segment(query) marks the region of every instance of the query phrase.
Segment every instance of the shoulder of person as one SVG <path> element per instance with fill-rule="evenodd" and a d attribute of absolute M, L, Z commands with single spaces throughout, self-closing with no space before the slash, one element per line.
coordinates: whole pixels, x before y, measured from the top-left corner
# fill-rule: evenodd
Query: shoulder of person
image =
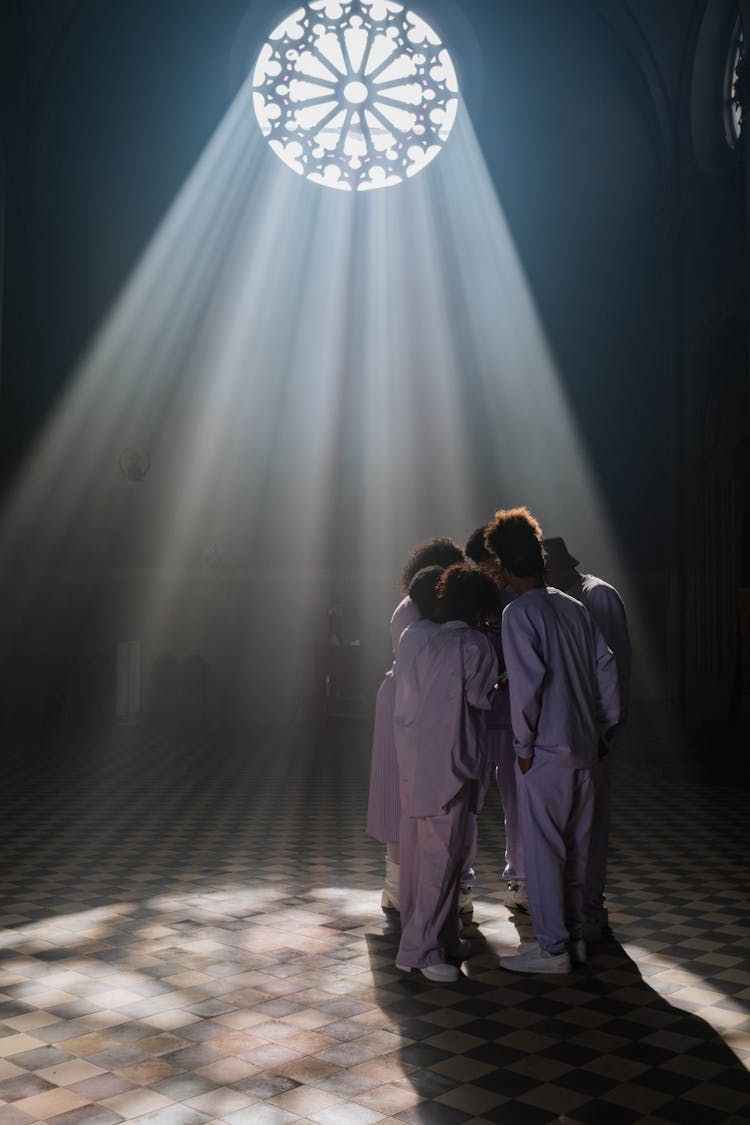
<path fill-rule="evenodd" d="M 595 626 L 594 619 L 586 604 L 578 598 L 566 592 L 550 587 L 550 591 L 553 595 L 553 603 L 570 621 L 579 620 L 590 626 Z"/>
<path fill-rule="evenodd" d="M 407 625 L 401 633 L 397 644 L 396 655 L 402 654 L 423 645 L 432 633 L 440 627 L 428 619 L 418 618 Z"/>
<path fill-rule="evenodd" d="M 562 590 L 556 587 L 549 586 L 547 589 L 549 594 L 557 601 L 565 606 L 578 607 L 573 611 L 577 613 L 580 608 L 585 612 L 585 607 L 581 600 L 574 594 L 570 592 Z"/>
<path fill-rule="evenodd" d="M 478 629 L 468 626 L 466 632 L 462 637 L 462 641 L 465 646 L 473 646 L 484 650 L 488 649 L 494 652 L 492 644 L 486 633 Z"/>
<path fill-rule="evenodd" d="M 398 603 L 393 612 L 391 618 L 391 624 L 404 620 L 410 622 L 420 617 L 419 611 L 410 597 L 407 595 Z"/>
<path fill-rule="evenodd" d="M 598 596 L 603 597 L 608 599 L 613 597 L 620 601 L 622 600 L 620 594 L 614 586 L 606 581 L 594 575 L 584 574 L 582 577 L 582 590 L 590 597 L 595 598 Z"/>

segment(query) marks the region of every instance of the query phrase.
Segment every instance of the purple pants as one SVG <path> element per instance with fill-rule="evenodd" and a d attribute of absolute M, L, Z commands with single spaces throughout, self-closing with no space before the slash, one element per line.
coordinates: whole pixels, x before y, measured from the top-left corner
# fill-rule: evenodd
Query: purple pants
<path fill-rule="evenodd" d="M 507 882 L 525 881 L 523 849 L 519 816 L 516 775 L 517 769 L 512 729 L 489 729 L 487 733 L 488 756 L 497 764 L 496 780 L 503 812 L 506 844 L 503 877 Z"/>
<path fill-rule="evenodd" d="M 606 878 L 611 794 L 611 777 L 610 754 L 600 759 L 592 770 L 594 786 L 594 807 L 588 861 L 584 885 L 584 911 L 586 916 L 594 915 L 603 907 Z"/>
<path fill-rule="evenodd" d="M 491 764 L 487 764 L 482 779 L 475 782 L 472 798 L 472 804 L 467 814 L 466 833 L 461 867 L 460 884 L 472 884 L 475 877 L 475 865 L 478 849 L 478 826 L 479 814 L 484 806 L 486 796 L 491 780 Z"/>
<path fill-rule="evenodd" d="M 554 954 L 564 951 L 570 937 L 579 937 L 584 918 L 583 894 L 594 805 L 594 785 L 591 769 L 559 765 L 537 754 L 530 770 L 525 775 L 516 767 L 521 826 L 526 867 L 526 885 L 534 934 L 541 948 Z"/>
<path fill-rule="evenodd" d="M 411 817 L 408 783 L 401 782 L 400 867 L 399 896 L 401 923 L 401 939 L 396 961 L 400 965 L 418 968 L 445 962 L 447 953 L 459 944 L 458 894 L 461 865 L 464 854 L 469 797 L 467 785 L 463 787 L 441 815 L 432 817 Z"/>

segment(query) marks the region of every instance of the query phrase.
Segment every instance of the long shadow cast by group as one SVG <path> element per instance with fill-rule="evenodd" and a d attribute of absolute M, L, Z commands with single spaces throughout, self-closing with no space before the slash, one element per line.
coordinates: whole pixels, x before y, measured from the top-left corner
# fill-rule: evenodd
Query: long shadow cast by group
<path fill-rule="evenodd" d="M 565 975 L 520 975 L 500 969 L 491 944 L 481 942 L 481 924 L 471 935 L 480 952 L 464 965 L 460 982 L 449 986 L 433 985 L 417 973 L 401 974 L 393 965 L 400 935 L 396 917 L 366 936 L 381 1006 L 392 1019 L 390 1029 L 411 1041 L 396 1052 L 407 1080 L 422 1100 L 404 1120 L 432 1124 L 476 1118 L 510 1125 L 532 1122 L 624 1123 L 650 1120 L 704 1123 L 744 1120 L 750 1109 L 750 1075 L 716 1031 L 702 1017 L 674 1007 L 646 983 L 636 963 L 611 934 L 603 938 L 584 965 Z M 528 924 L 520 919 L 519 936 L 528 937 Z"/>
<path fill-rule="evenodd" d="M 674 1006 L 644 980 L 638 965 L 612 937 L 593 949 L 589 964 L 566 976 L 521 976 L 498 969 L 496 957 L 528 934 L 528 921 L 509 917 L 501 901 L 502 831 L 496 809 L 486 808 L 488 830 L 480 840 L 481 882 L 472 934 L 477 949 L 456 985 L 439 986 L 395 970 L 398 928 L 378 910 L 383 850 L 364 835 L 368 756 L 366 732 L 347 727 L 328 732 L 323 745 L 304 732 L 257 731 L 253 734 L 126 731 L 21 736 L 4 760 L 8 814 L 0 832 L 4 932 L 0 938 L 0 1045 L 11 1075 L 0 1083 L 0 1100 L 50 1094 L 56 1067 L 100 1072 L 82 1083 L 93 1106 L 135 1117 L 144 1097 L 141 1081 L 163 1101 L 205 1098 L 213 1118 L 231 1120 L 238 1097 L 269 1103 L 268 1113 L 296 1112 L 316 1121 L 322 1098 L 330 1114 L 377 1112 L 408 1122 L 451 1125 L 477 1118 L 517 1125 L 549 1121 L 612 1124 L 650 1119 L 707 1124 L 743 1119 L 750 1110 L 750 1079 L 731 1049 L 703 1018 Z M 643 974 L 654 970 L 659 944 L 637 935 L 616 924 L 617 938 L 640 941 Z M 734 969 L 731 1017 L 741 1031 L 746 987 Z M 617 859 L 613 889 L 627 902 Z"/>

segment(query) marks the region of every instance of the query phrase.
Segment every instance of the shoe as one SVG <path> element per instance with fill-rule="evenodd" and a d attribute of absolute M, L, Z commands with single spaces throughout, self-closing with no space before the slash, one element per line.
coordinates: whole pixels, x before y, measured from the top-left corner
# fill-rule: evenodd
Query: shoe
<path fill-rule="evenodd" d="M 568 943 L 568 952 L 572 964 L 585 964 L 587 959 L 586 943 L 583 938 L 571 939 Z"/>
<path fill-rule="evenodd" d="M 381 899 L 381 909 L 385 912 L 394 911 L 399 913 L 399 886 L 400 870 L 399 865 L 386 857 L 386 865 L 385 877 Z"/>
<path fill-rule="evenodd" d="M 463 884 L 459 886 L 458 907 L 458 911 L 460 915 L 464 916 L 473 914 L 472 888 L 471 884 Z"/>
<path fill-rule="evenodd" d="M 572 968 L 570 954 L 566 951 L 554 955 L 544 950 L 536 942 L 522 946 L 517 954 L 498 958 L 500 967 L 513 972 L 563 974 L 571 972 Z"/>
<path fill-rule="evenodd" d="M 385 912 L 399 912 L 399 905 L 397 893 L 385 886 L 382 891 L 381 898 L 381 909 Z"/>
<path fill-rule="evenodd" d="M 422 967 L 418 969 L 425 978 L 432 982 L 441 983 L 448 983 L 457 981 L 461 975 L 459 969 L 453 965 L 445 963 L 438 963 L 431 965 Z M 396 963 L 396 968 L 400 971 L 408 973 L 412 972 L 412 967 Z"/>
<path fill-rule="evenodd" d="M 420 970 L 423 976 L 427 979 L 434 982 L 450 982 L 457 981 L 461 975 L 459 969 L 453 965 L 445 963 L 437 963 L 432 965 L 423 967 Z"/>
<path fill-rule="evenodd" d="M 505 906 L 512 911 L 529 912 L 529 907 L 525 883 L 522 881 L 508 881 L 507 888 L 504 900 Z"/>

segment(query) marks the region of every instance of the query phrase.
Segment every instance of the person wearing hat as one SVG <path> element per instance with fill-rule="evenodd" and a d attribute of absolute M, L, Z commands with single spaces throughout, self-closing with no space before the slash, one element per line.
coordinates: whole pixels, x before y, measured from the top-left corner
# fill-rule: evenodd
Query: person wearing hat
<path fill-rule="evenodd" d="M 617 668 L 621 705 L 620 728 L 627 717 L 627 704 L 632 662 L 632 652 L 624 603 L 618 591 L 608 583 L 596 576 L 578 571 L 579 561 L 569 553 L 563 537 L 543 538 L 543 546 L 547 557 L 546 577 L 549 584 L 575 598 L 585 606 L 614 655 Z M 611 771 L 609 757 L 609 744 L 601 740 L 599 751 L 600 757 L 594 773 L 595 804 L 586 880 L 584 885 L 585 937 L 590 941 L 597 941 L 608 924 L 608 914 L 605 904 L 605 891 L 611 791 Z"/>

